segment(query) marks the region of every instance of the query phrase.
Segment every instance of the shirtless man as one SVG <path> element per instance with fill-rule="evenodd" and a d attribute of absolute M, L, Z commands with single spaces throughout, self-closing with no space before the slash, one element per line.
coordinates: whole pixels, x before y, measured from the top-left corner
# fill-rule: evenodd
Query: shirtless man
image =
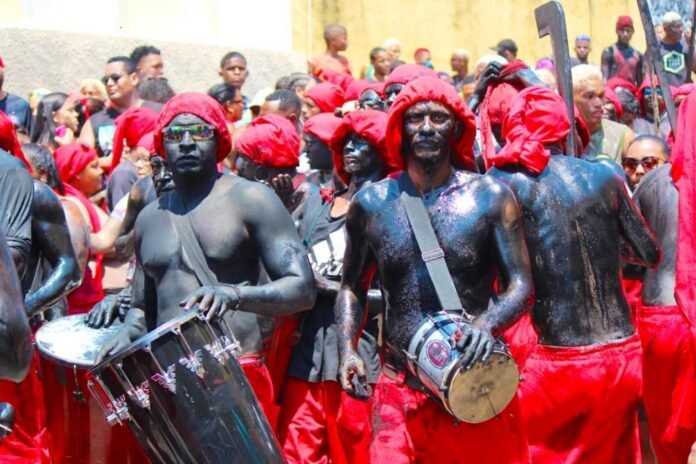
<path fill-rule="evenodd" d="M 488 156 L 489 175 L 509 184 L 520 203 L 524 233 L 529 249 L 535 286 L 535 302 L 530 314 L 540 341 L 525 364 L 522 387 L 522 407 L 528 432 L 531 462 L 629 462 L 637 453 L 637 411 L 640 389 L 640 344 L 621 285 L 621 247 L 628 249 L 626 255 L 634 263 L 655 266 L 660 258 L 660 250 L 631 200 L 621 179 L 607 166 L 562 155 L 562 142 L 571 128 L 561 97 L 546 88 L 532 87 L 521 92 L 512 103 L 503 121 L 502 134 L 507 144 L 499 153 Z"/>
<path fill-rule="evenodd" d="M 171 166 L 175 188 L 144 209 L 136 221 L 136 255 L 138 262 L 133 286 L 132 307 L 126 315 L 123 327 L 114 339 L 103 348 L 101 356 L 121 350 L 132 341 L 198 304 L 208 318 L 225 317 L 241 343 L 240 362 L 249 376 L 251 370 L 266 371 L 260 356 L 262 339 L 257 317 L 291 313 L 311 308 L 315 297 L 311 270 L 288 213 L 273 191 L 262 185 L 233 176 L 219 176 L 216 166 L 229 153 L 231 141 L 220 105 L 210 97 L 196 93 L 182 93 L 170 100 L 161 113 L 156 131 L 155 145 L 158 153 L 165 154 Z M 205 269 L 197 266 L 184 257 L 179 237 L 187 228 L 182 224 L 178 235 L 173 221 L 187 220 L 196 235 L 187 239 L 197 240 L 205 256 Z M 262 405 L 274 400 L 271 385 L 256 385 L 250 381 Z M 261 286 L 257 281 L 261 263 L 271 279 Z M 207 274 L 209 282 L 200 282 L 196 274 Z M 236 310 L 232 319 L 228 310 Z"/>
<path fill-rule="evenodd" d="M 486 359 L 493 348 L 494 337 L 521 316 L 529 307 L 532 285 L 527 252 L 522 234 L 518 206 L 509 188 L 492 178 L 476 174 L 472 148 L 475 131 L 474 118 L 452 86 L 437 78 L 424 77 L 407 84 L 393 103 L 387 128 L 388 162 L 406 169 L 396 178 L 389 178 L 364 188 L 354 196 L 346 217 L 347 240 L 341 286 L 336 305 L 340 361 L 339 374 L 343 389 L 356 396 L 368 397 L 365 364 L 356 350 L 355 341 L 365 316 L 363 277 L 375 264 L 386 306 L 383 333 L 386 347 L 384 372 L 375 387 L 373 437 L 369 454 L 373 462 L 406 462 L 437 461 L 438 456 L 450 461 L 457 455 L 478 462 L 528 462 L 525 436 L 521 432 L 521 420 L 516 399 L 495 419 L 477 425 L 457 423 L 441 406 L 421 392 L 406 385 L 418 381 L 407 374 L 405 351 L 420 321 L 442 309 L 400 200 L 400 187 L 406 175 L 422 195 L 463 307 L 474 319 L 472 323 L 462 326 L 463 334 L 457 343 L 465 367 Z M 496 295 L 492 286 L 497 276 L 504 291 Z"/>

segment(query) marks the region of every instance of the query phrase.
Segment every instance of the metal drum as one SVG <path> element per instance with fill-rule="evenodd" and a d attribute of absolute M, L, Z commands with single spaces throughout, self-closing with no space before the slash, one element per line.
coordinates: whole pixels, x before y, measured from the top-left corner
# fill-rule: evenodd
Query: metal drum
<path fill-rule="evenodd" d="M 467 322 L 460 314 L 443 312 L 424 318 L 408 345 L 408 370 L 435 396 L 440 399 L 446 410 L 460 421 L 470 423 L 479 423 L 487 421 L 502 412 L 515 396 L 519 380 L 519 373 L 517 365 L 502 342 L 497 341 L 494 349 L 486 362 L 477 362 L 470 370 L 464 370 L 461 365 L 461 352 L 455 348 L 458 328 Z"/>
<path fill-rule="evenodd" d="M 105 361 L 90 372 L 92 393 L 99 397 L 108 421 L 112 424 L 126 424 L 133 430 L 153 462 L 170 464 L 177 463 L 282 463 L 283 459 L 270 426 L 235 356 L 239 346 L 225 321 L 209 323 L 197 312 L 189 311 L 173 319 L 130 345 L 121 352 Z"/>
<path fill-rule="evenodd" d="M 110 427 L 104 419 L 100 404 L 93 398 L 88 389 L 86 375 L 89 369 L 94 368 L 96 356 L 105 342 L 113 337 L 121 325 L 117 322 L 109 328 L 93 329 L 84 324 L 84 315 L 71 315 L 47 322 L 36 332 L 35 343 L 40 356 L 47 415 L 47 423 L 51 436 L 51 455 L 54 463 L 79 463 L 100 464 L 143 463 L 148 462 L 146 455 L 131 431 L 126 427 Z"/>

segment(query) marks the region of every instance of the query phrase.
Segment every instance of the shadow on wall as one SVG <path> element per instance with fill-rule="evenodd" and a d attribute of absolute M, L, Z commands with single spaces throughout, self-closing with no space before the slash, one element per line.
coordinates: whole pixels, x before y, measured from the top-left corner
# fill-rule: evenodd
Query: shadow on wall
<path fill-rule="evenodd" d="M 53 91 L 77 91 L 81 80 L 88 78 L 101 78 L 108 58 L 119 55 L 129 55 L 136 46 L 146 44 L 153 45 L 161 50 L 165 65 L 164 74 L 176 92 L 191 91 L 206 92 L 209 87 L 221 81 L 218 75 L 220 60 L 225 53 L 236 48 L 195 44 L 159 42 L 129 38 L 63 32 L 8 28 L 1 28 L 0 41 L 3 45 L 0 54 L 6 66 L 4 90 L 25 97 L 33 89 L 43 87 Z M 279 77 L 298 71 L 306 71 L 306 57 L 300 52 L 284 52 L 250 49 L 237 49 L 247 57 L 249 73 L 243 92 L 250 98 L 262 87 L 273 87 Z"/>

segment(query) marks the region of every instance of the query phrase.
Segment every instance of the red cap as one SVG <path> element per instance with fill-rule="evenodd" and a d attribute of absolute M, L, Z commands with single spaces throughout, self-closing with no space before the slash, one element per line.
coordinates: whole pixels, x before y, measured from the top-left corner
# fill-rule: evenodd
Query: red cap
<path fill-rule="evenodd" d="M 347 137 L 352 133 L 368 140 L 372 146 L 376 148 L 381 158 L 386 162 L 387 158 L 386 137 L 387 114 L 383 112 L 374 110 L 357 110 L 349 113 L 339 120 L 340 124 L 334 132 L 333 136 L 330 143 L 335 169 L 340 178 L 347 184 L 350 182 L 350 176 L 344 169 L 343 152 Z"/>
<path fill-rule="evenodd" d="M 616 23 L 616 30 L 629 27 L 634 29 L 633 21 L 631 17 L 629 16 L 623 15 L 625 16 L 619 16 Z"/>
<path fill-rule="evenodd" d="M 605 88 L 609 88 L 615 91 L 619 87 L 626 89 L 631 93 L 634 94 L 637 92 L 638 88 L 634 83 L 626 80 L 622 78 L 616 76 L 611 78 L 606 81 Z"/>
<path fill-rule="evenodd" d="M 287 118 L 274 114 L 269 114 L 255 119 L 236 141 L 236 149 L 239 154 L 245 156 L 261 166 L 269 168 L 293 168 L 299 166 L 299 155 L 300 139 L 295 127 Z"/>
<path fill-rule="evenodd" d="M 120 161 L 125 143 L 130 148 L 136 148 L 139 140 L 145 135 L 154 131 L 157 125 L 158 114 L 151 109 L 144 107 L 136 107 L 128 110 L 116 118 L 115 123 L 115 129 L 113 141 L 113 149 L 112 170 L 116 168 Z"/>
<path fill-rule="evenodd" d="M 401 84 L 405 85 L 414 80 L 420 77 L 438 77 L 437 72 L 427 67 L 416 64 L 403 64 L 396 67 L 389 75 L 384 84 L 385 88 L 392 84 Z"/>
<path fill-rule="evenodd" d="M 341 107 L 344 102 L 344 93 L 342 89 L 336 85 L 326 82 L 312 86 L 305 92 L 304 97 L 312 100 L 319 108 L 323 113 L 333 113 L 335 109 Z"/>
<path fill-rule="evenodd" d="M 436 101 L 445 105 L 453 112 L 455 117 L 463 124 L 463 131 L 456 141 L 452 155 L 451 164 L 457 168 L 477 172 L 474 156 L 473 145 L 476 134 L 476 128 L 475 117 L 459 96 L 453 86 L 436 77 L 421 77 L 407 84 L 396 98 L 388 115 L 387 132 L 387 156 L 386 165 L 389 170 L 403 170 L 406 165 L 401 149 L 404 113 L 416 103 L 424 101 Z"/>
<path fill-rule="evenodd" d="M 97 158 L 97 153 L 89 146 L 78 143 L 72 143 L 60 147 L 55 151 L 54 156 L 59 174 L 61 179 L 64 183 L 69 184 L 87 165 Z"/>
<path fill-rule="evenodd" d="M 379 95 L 383 95 L 383 84 L 378 82 L 370 82 L 366 80 L 354 80 L 347 88 L 345 92 L 345 101 L 352 101 L 359 100 L 360 97 L 366 90 L 371 89 L 376 91 Z"/>
<path fill-rule="evenodd" d="M 611 88 L 605 87 L 605 91 L 604 96 L 605 100 L 609 100 L 615 108 L 616 118 L 619 119 L 623 116 L 623 106 L 618 96 Z"/>
<path fill-rule="evenodd" d="M 307 119 L 304 124 L 303 129 L 304 132 L 314 136 L 328 146 L 330 144 L 335 132 L 342 122 L 341 118 L 337 117 L 332 113 L 321 113 Z"/>
<path fill-rule="evenodd" d="M 218 162 L 222 161 L 230 154 L 232 145 L 230 133 L 227 127 L 222 107 L 217 101 L 205 94 L 196 92 L 184 92 L 176 95 L 165 104 L 160 113 L 155 131 L 155 148 L 157 153 L 164 157 L 167 157 L 163 147 L 162 135 L 162 131 L 177 115 L 189 113 L 197 116 L 215 128 L 217 139 L 217 158 Z"/>

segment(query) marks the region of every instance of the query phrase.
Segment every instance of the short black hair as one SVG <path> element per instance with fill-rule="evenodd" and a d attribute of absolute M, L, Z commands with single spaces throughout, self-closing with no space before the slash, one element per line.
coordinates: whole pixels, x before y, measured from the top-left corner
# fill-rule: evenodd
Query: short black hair
<path fill-rule="evenodd" d="M 640 112 L 640 104 L 638 100 L 635 95 L 628 90 L 622 87 L 618 87 L 614 90 L 617 96 L 621 102 L 624 113 L 637 114 Z"/>
<path fill-rule="evenodd" d="M 152 54 L 161 55 L 161 51 L 157 48 L 151 45 L 142 45 L 135 48 L 132 52 L 130 56 L 131 61 L 137 66 L 141 59 L 148 55 Z"/>
<path fill-rule="evenodd" d="M 228 101 L 232 100 L 240 89 L 233 85 L 226 83 L 220 83 L 211 87 L 208 91 L 208 95 L 213 98 L 217 101 L 224 106 Z"/>
<path fill-rule="evenodd" d="M 220 69 L 224 68 L 225 62 L 232 59 L 237 58 L 243 60 L 245 64 L 247 64 L 247 60 L 243 54 L 237 51 L 232 51 L 227 53 L 222 57 L 222 58 L 220 62 Z"/>
<path fill-rule="evenodd" d="M 301 72 L 296 72 L 289 75 L 285 80 L 283 88 L 293 91 L 298 87 L 305 89 L 309 82 L 313 80 L 316 82 L 315 78 L 309 74 Z"/>
<path fill-rule="evenodd" d="M 116 56 L 108 59 L 107 64 L 118 62 L 122 62 L 127 73 L 132 74 L 136 72 L 136 65 L 130 57 L 124 56 Z"/>
<path fill-rule="evenodd" d="M 279 111 L 286 111 L 290 110 L 300 114 L 302 103 L 299 97 L 293 90 L 285 89 L 280 89 L 274 91 L 265 98 L 266 101 L 279 101 Z"/>
<path fill-rule="evenodd" d="M 636 137 L 631 141 L 627 147 L 626 152 L 627 152 L 633 144 L 644 141 L 652 141 L 659 145 L 662 151 L 666 156 L 669 160 L 671 150 L 669 146 L 664 139 L 658 136 L 650 134 L 643 134 Z"/>
<path fill-rule="evenodd" d="M 369 57 L 371 61 L 374 61 L 376 58 L 378 53 L 383 52 L 387 52 L 387 50 L 385 48 L 381 47 L 374 47 L 369 53 Z"/>
<path fill-rule="evenodd" d="M 46 173 L 46 184 L 53 189 L 63 194 L 65 193 L 63 184 L 57 169 L 56 163 L 50 150 L 42 145 L 35 143 L 21 144 L 22 151 L 34 169 L 40 173 Z"/>
<path fill-rule="evenodd" d="M 175 96 L 175 92 L 169 84 L 166 78 L 149 78 L 151 79 L 141 80 L 138 89 L 140 98 L 150 101 L 162 104 L 165 103 Z"/>

